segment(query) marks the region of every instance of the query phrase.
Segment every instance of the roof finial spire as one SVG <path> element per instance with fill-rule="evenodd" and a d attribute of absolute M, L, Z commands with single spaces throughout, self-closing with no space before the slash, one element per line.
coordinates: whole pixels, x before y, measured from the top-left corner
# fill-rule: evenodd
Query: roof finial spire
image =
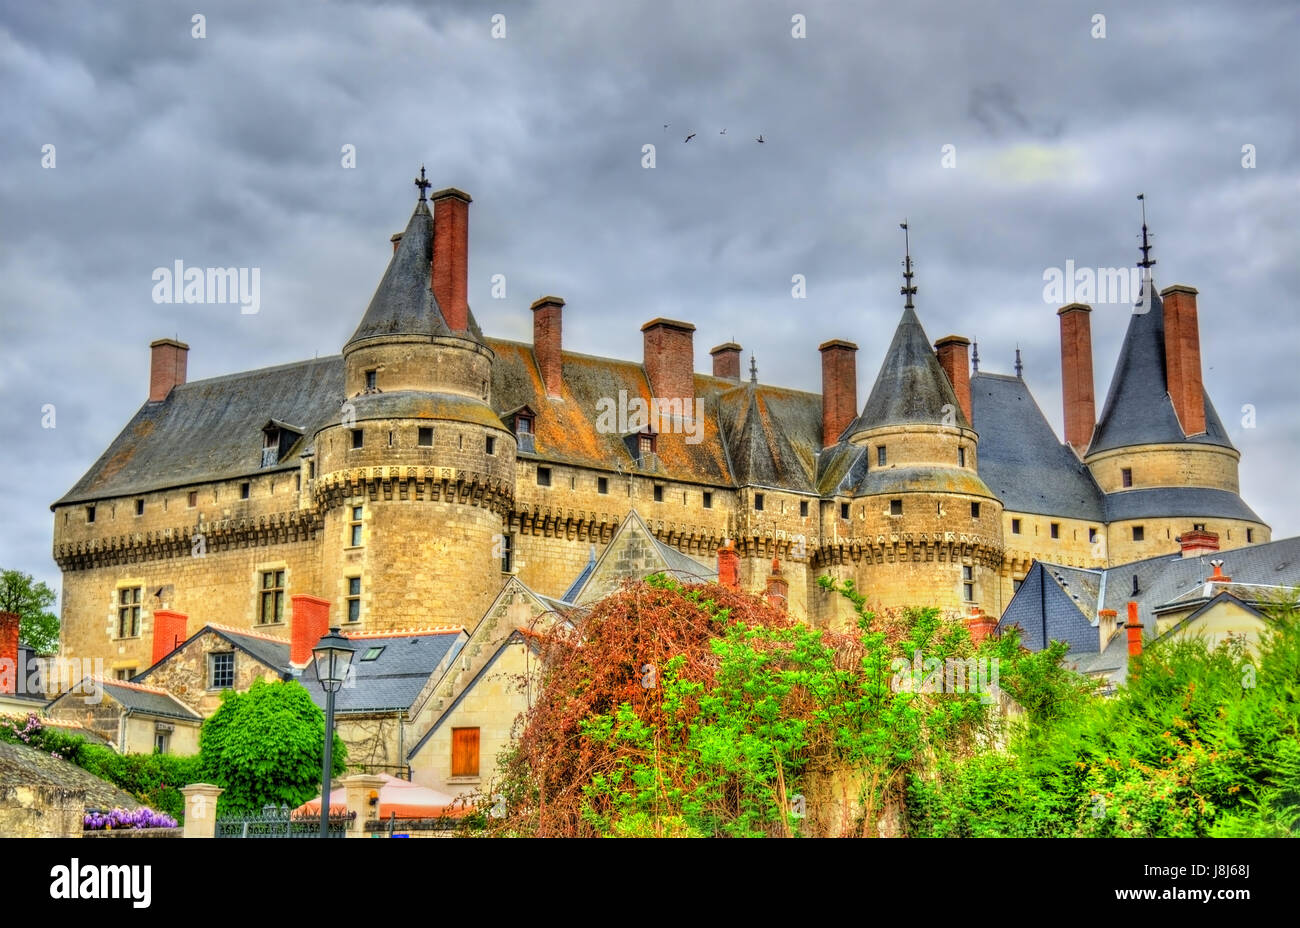
<path fill-rule="evenodd" d="M 1138 266 L 1148 269 L 1146 277 L 1149 276 L 1149 268 L 1158 262 L 1150 258 L 1149 253 L 1152 246 L 1149 244 L 1148 235 L 1148 228 L 1145 215 L 1145 203 L 1144 194 L 1140 193 L 1136 197 L 1142 204 L 1142 245 L 1140 249 L 1143 255 L 1142 260 L 1138 262 Z"/>
<path fill-rule="evenodd" d="M 419 178 L 415 179 L 414 183 L 419 189 L 419 201 L 425 201 L 425 191 L 433 185 L 426 179 L 425 172 L 425 167 L 422 163 Z"/>
<path fill-rule="evenodd" d="M 979 371 L 979 361 L 978 342 L 976 338 L 972 343 L 972 357 L 973 371 L 978 374 Z"/>
<path fill-rule="evenodd" d="M 912 299 L 918 289 L 912 284 L 913 273 L 910 258 L 910 242 L 908 230 L 908 224 L 905 219 L 899 226 L 905 231 L 905 271 L 904 276 L 905 282 L 899 293 L 905 296 L 905 308 L 914 309 Z"/>
<path fill-rule="evenodd" d="M 750 373 L 750 381 L 755 384 L 758 383 L 756 361 L 754 356 L 751 352 Z"/>
<path fill-rule="evenodd" d="M 1021 358 L 1021 351 L 1018 344 L 1015 350 L 1015 370 L 1017 378 L 1022 378 L 1023 365 Z"/>

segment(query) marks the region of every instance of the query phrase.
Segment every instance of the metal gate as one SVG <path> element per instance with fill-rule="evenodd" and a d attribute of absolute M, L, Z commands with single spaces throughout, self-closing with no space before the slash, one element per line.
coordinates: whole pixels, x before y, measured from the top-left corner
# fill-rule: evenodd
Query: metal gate
<path fill-rule="evenodd" d="M 216 820 L 215 838 L 320 838 L 320 817 L 311 815 L 305 816 L 295 814 L 286 806 L 277 807 L 268 805 L 261 812 L 228 817 Z M 328 838 L 344 838 L 355 818 L 355 813 L 331 814 L 328 824 Z"/>

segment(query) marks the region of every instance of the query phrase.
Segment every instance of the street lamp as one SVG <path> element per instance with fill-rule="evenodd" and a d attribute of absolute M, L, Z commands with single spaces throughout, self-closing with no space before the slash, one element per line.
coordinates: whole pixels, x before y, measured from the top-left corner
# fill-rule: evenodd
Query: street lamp
<path fill-rule="evenodd" d="M 317 679 L 326 694 L 326 719 L 322 781 L 321 816 L 320 837 L 328 838 L 329 801 L 332 761 L 332 744 L 334 729 L 334 697 L 346 678 L 350 664 L 355 652 L 346 638 L 340 635 L 338 627 L 331 627 L 329 635 L 322 637 L 313 650 Z"/>

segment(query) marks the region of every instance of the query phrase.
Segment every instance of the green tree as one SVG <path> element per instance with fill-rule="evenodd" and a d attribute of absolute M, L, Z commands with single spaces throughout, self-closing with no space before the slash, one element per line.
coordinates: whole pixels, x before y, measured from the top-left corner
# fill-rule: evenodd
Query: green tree
<path fill-rule="evenodd" d="M 323 757 L 324 713 L 312 701 L 307 691 L 298 681 L 255 682 L 246 693 L 224 692 L 219 710 L 204 722 L 200 736 L 200 751 L 205 776 L 225 790 L 218 803 L 221 812 L 248 812 L 260 810 L 265 804 L 296 806 L 318 795 Z M 346 749 L 338 733 L 334 733 L 332 774 L 339 775 L 346 769 Z"/>
<path fill-rule="evenodd" d="M 20 618 L 20 640 L 42 654 L 57 652 L 59 645 L 59 620 L 49 609 L 54 603 L 56 595 L 46 584 L 16 570 L 2 570 L 0 574 L 0 611 L 17 614 Z"/>

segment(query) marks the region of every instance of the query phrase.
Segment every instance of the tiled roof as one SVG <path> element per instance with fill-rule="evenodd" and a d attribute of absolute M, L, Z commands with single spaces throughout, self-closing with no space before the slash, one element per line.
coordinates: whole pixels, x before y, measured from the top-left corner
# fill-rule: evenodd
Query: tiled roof
<path fill-rule="evenodd" d="M 969 427 L 969 423 L 957 400 L 956 395 L 914 310 L 908 307 L 903 313 L 870 394 L 861 414 L 849 430 L 849 434 L 882 426 L 924 423 L 941 425 L 945 420 L 945 406 L 952 407 L 957 425 Z"/>
<path fill-rule="evenodd" d="M 1150 296 L 1150 305 L 1142 304 L 1148 311 L 1134 313 L 1131 317 L 1106 400 L 1089 448 L 1089 454 L 1121 447 L 1160 443 L 1178 443 L 1187 442 L 1232 447 L 1225 428 L 1206 392 L 1205 397 L 1206 433 L 1185 437 L 1168 393 L 1166 374 L 1163 309 L 1153 281 L 1149 280 L 1143 283 Z"/>
<path fill-rule="evenodd" d="M 980 475 L 1009 511 L 1062 516 L 1100 522 L 1104 520 L 1103 495 L 1090 472 L 1068 445 L 1059 440 L 1021 378 L 978 371 L 971 379 L 973 425 L 979 436 L 977 467 Z"/>
<path fill-rule="evenodd" d="M 462 629 L 405 634 L 400 637 L 386 634 L 358 637 L 347 636 L 349 643 L 355 650 L 352 666 L 353 679 L 336 694 L 336 711 L 343 713 L 359 713 L 406 710 L 413 705 L 431 676 L 456 655 L 466 638 Z M 317 680 L 314 662 L 303 669 L 300 680 L 318 705 L 325 706 L 325 694 Z M 368 650 L 382 649 L 373 660 L 362 660 Z"/>

